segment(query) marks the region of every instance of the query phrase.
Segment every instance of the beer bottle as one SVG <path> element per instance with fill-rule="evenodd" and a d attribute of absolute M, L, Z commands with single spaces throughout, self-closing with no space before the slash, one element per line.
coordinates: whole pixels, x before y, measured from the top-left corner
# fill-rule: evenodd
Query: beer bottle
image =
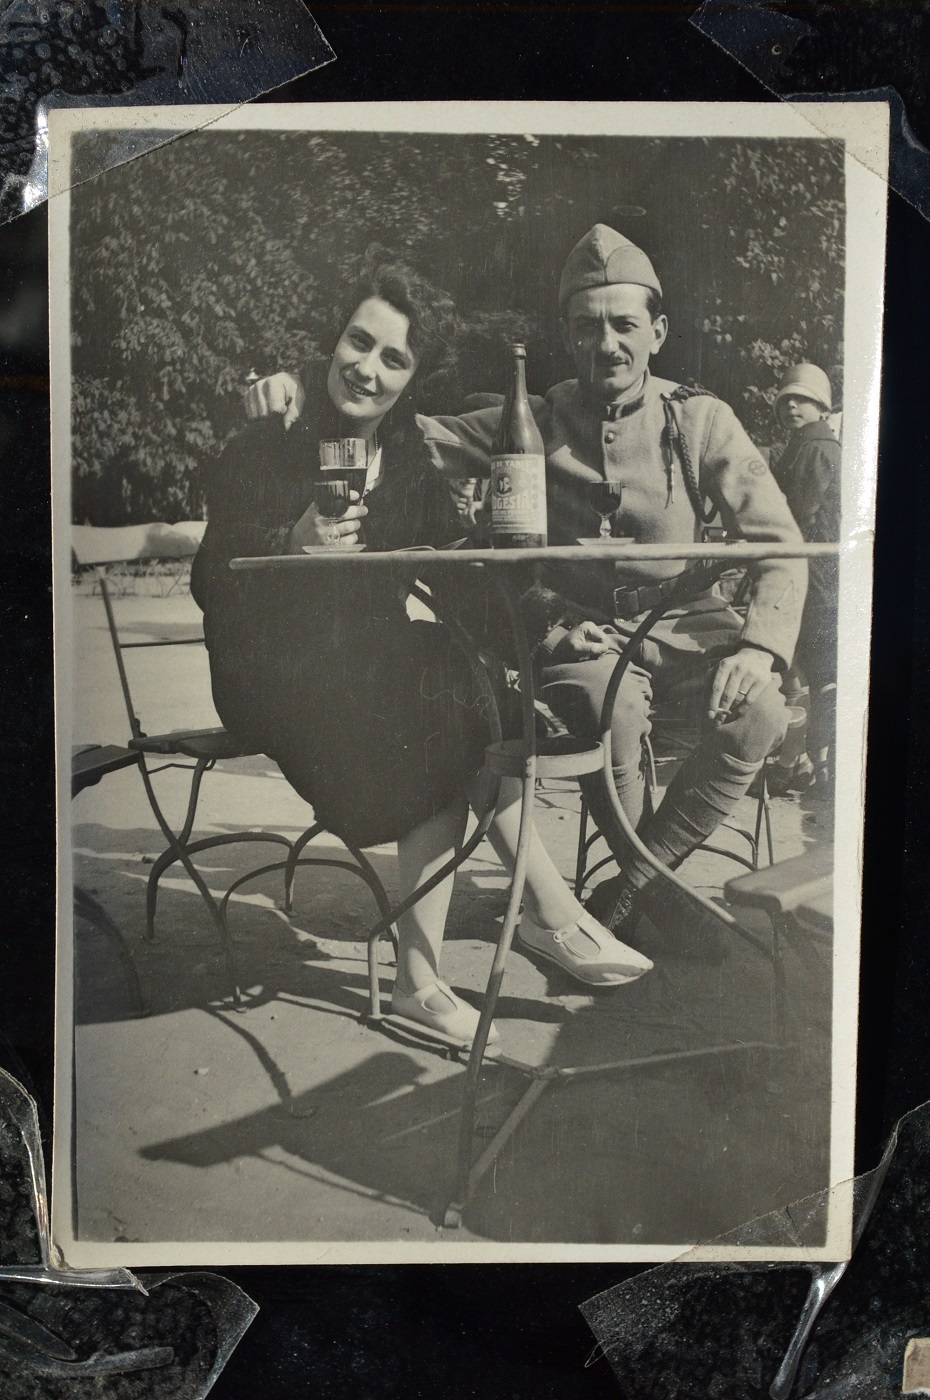
<path fill-rule="evenodd" d="M 491 470 L 491 545 L 496 548 L 522 548 L 545 547 L 547 543 L 546 480 L 544 444 L 531 410 L 526 390 L 525 371 L 526 350 L 522 344 L 514 344 L 512 381 L 492 447 Z"/>

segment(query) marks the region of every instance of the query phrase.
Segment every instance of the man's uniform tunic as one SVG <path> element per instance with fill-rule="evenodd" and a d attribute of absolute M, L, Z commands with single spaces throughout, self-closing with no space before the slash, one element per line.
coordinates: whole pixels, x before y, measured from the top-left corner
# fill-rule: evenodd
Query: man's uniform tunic
<path fill-rule="evenodd" d="M 546 446 L 549 544 L 573 544 L 597 534 L 599 519 L 586 497 L 586 483 L 607 479 L 619 492 L 621 501 L 612 532 L 645 543 L 701 542 L 703 525 L 713 520 L 750 541 L 800 543 L 802 538 L 783 494 L 731 409 L 712 395 L 693 392 L 647 373 L 640 390 L 613 410 L 589 401 L 576 380 L 561 383 L 531 404 Z M 687 705 L 699 730 L 709 681 L 719 659 L 745 644 L 771 652 L 780 671 L 791 664 L 808 584 L 805 560 L 769 560 L 752 565 L 747 613 L 742 618 L 713 589 L 667 614 L 654 629 L 622 684 L 614 716 L 613 741 L 617 789 L 634 824 L 642 811 L 641 752 L 651 709 Z M 619 561 L 615 563 L 544 565 L 544 593 L 529 605 L 528 626 L 542 666 L 543 698 L 574 732 L 596 735 L 601 703 L 615 657 L 555 663 L 548 660 L 568 630 L 580 621 L 590 620 L 628 635 L 657 600 L 655 586 L 689 568 L 687 561 Z M 784 703 L 774 679 L 763 696 L 720 726 L 704 725 L 695 749 L 643 839 L 673 865 L 708 835 L 739 799 L 766 756 L 781 742 L 787 718 Z M 435 464 L 447 477 L 485 477 L 500 410 L 494 406 L 456 417 L 420 420 Z M 592 786 L 588 795 L 599 826 L 614 825 Z"/>

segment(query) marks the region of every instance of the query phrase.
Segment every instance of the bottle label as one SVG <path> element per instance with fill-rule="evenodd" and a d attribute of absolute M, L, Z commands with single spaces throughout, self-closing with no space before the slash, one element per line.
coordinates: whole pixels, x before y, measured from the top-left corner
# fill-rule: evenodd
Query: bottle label
<path fill-rule="evenodd" d="M 545 537 L 547 528 L 545 456 L 540 453 L 493 456 L 491 470 L 491 522 L 490 527 L 492 538 L 504 535 L 533 535 Z"/>

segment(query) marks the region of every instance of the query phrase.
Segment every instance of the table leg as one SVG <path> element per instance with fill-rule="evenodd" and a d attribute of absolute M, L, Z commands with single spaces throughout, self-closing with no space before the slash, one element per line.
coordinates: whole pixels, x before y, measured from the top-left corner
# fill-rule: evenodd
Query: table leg
<path fill-rule="evenodd" d="M 559 1068 L 524 1065 L 503 1057 L 501 1061 L 532 1077 L 530 1084 L 474 1165 L 473 1160 L 476 1108 L 481 1067 L 507 961 L 516 928 L 525 884 L 528 850 L 532 827 L 536 771 L 536 724 L 532 660 L 515 590 L 503 576 L 494 581 L 505 602 L 519 659 L 524 753 L 522 803 L 517 853 L 506 917 L 492 966 L 478 1028 L 467 1066 L 461 1111 L 455 1195 L 445 1212 L 444 1224 L 448 1229 L 460 1226 L 464 1206 L 481 1177 L 547 1086 L 590 1072 L 603 1073 L 644 1068 L 674 1059 L 689 1060 L 751 1048 L 737 1044 L 649 1057 L 639 1061 L 619 1061 L 591 1067 Z M 761 951 L 770 953 L 763 940 L 737 923 L 734 917 L 689 887 L 642 845 L 622 808 L 611 775 L 611 717 L 620 682 L 638 644 L 671 604 L 666 600 L 640 624 L 619 655 L 604 702 L 601 724 L 605 780 L 618 823 L 633 848 L 645 856 L 659 874 Z"/>
<path fill-rule="evenodd" d="M 481 1067 L 506 965 L 519 917 L 525 884 L 529 847 L 532 830 L 536 775 L 536 724 L 532 659 L 515 590 L 506 578 L 498 577 L 494 581 L 505 602 L 518 657 L 521 691 L 521 711 L 524 749 L 520 822 L 514 869 L 505 920 L 493 961 L 477 1030 L 467 1065 L 461 1110 L 455 1197 L 446 1210 L 444 1223 L 449 1227 L 457 1227 L 468 1196 L 473 1154 L 476 1107 Z M 517 1122 L 532 1105 L 544 1085 L 544 1080 L 534 1082 L 495 1139 L 498 1151 Z"/>

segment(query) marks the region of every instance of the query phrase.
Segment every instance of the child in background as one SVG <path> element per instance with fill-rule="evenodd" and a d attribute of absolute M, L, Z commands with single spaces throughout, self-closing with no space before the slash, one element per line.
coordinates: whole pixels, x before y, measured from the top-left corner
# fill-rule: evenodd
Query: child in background
<path fill-rule="evenodd" d="M 833 410 L 830 380 L 824 371 L 812 363 L 800 363 L 787 370 L 774 401 L 774 411 L 779 426 L 789 434 L 785 450 L 772 469 L 807 542 L 837 542 L 840 534 L 840 443 L 826 420 Z M 809 586 L 794 663 L 807 680 L 810 696 L 807 747 L 819 795 L 832 798 L 837 658 L 837 633 L 838 565 L 836 559 L 810 560 Z"/>

